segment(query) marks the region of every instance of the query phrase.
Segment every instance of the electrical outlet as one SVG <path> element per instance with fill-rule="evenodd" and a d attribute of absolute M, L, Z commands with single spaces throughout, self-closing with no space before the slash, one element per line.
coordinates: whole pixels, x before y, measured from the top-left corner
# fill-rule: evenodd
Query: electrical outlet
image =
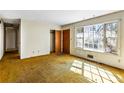
<path fill-rule="evenodd" d="M 40 52 L 40 50 L 38 50 L 38 55 Z"/>
<path fill-rule="evenodd" d="M 120 63 L 120 59 L 118 59 L 118 63 Z"/>
<path fill-rule="evenodd" d="M 34 54 L 34 51 L 31 52 Z"/>

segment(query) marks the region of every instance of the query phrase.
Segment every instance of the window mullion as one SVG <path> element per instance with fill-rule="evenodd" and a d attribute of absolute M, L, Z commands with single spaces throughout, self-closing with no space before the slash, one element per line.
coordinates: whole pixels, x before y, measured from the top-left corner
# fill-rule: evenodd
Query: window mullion
<path fill-rule="evenodd" d="M 82 30 L 83 37 L 82 40 L 83 38 L 82 43 L 82 49 L 84 49 L 84 27 L 82 28 L 83 32 Z"/>
<path fill-rule="evenodd" d="M 103 40 L 104 46 L 104 52 L 106 52 L 107 39 L 106 36 L 106 25 L 105 23 L 103 28 L 104 34 Z"/>
<path fill-rule="evenodd" d="M 94 46 L 95 42 L 94 44 L 95 40 L 94 42 L 94 35 L 95 35 L 94 31 L 95 33 L 94 28 L 96 26 L 93 26 L 93 49 L 95 49 Z"/>

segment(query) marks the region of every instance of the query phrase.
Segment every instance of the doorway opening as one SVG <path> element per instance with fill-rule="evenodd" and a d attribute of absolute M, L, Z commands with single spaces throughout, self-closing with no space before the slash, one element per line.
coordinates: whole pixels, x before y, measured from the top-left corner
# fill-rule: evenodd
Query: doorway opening
<path fill-rule="evenodd" d="M 66 30 L 61 31 L 63 30 L 50 30 L 50 52 L 52 53 L 56 52 L 55 53 L 59 55 L 62 54 L 70 54 L 70 29 L 66 29 Z"/>
<path fill-rule="evenodd" d="M 20 54 L 20 19 L 4 19 L 4 50 L 5 54 L 9 53 L 9 54 Z M 18 55 L 18 59 L 19 58 L 21 57 Z"/>
<path fill-rule="evenodd" d="M 54 53 L 55 51 L 55 30 L 50 30 L 50 53 Z"/>

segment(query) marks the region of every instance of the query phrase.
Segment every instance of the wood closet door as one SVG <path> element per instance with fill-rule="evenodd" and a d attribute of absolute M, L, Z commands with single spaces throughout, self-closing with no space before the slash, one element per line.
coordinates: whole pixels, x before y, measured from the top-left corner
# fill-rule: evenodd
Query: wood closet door
<path fill-rule="evenodd" d="M 63 53 L 70 54 L 70 29 L 66 29 L 68 30 L 63 30 Z"/>
<path fill-rule="evenodd" d="M 61 54 L 61 31 L 55 31 L 55 53 L 57 54 Z"/>

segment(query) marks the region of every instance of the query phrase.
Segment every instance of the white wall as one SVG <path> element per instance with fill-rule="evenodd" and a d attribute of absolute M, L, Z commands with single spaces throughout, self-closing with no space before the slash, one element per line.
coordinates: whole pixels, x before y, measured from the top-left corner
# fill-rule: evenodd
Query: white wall
<path fill-rule="evenodd" d="M 4 52 L 4 33 L 3 22 L 1 22 L 0 25 L 0 61 L 3 56 Z"/>
<path fill-rule="evenodd" d="M 91 19 L 83 21 L 78 22 L 63 26 L 62 29 L 66 29 L 70 28 L 70 41 L 71 39 L 70 44 L 70 53 L 73 55 L 81 57 L 87 58 L 87 54 L 91 54 L 96 58 L 92 59 L 98 62 L 110 65 L 116 67 L 123 69 L 124 69 L 124 11 L 122 11 L 120 12 L 111 14 L 99 17 L 98 17 Z M 105 53 L 94 52 L 88 51 L 81 49 L 76 49 L 75 46 L 75 27 L 86 25 L 92 24 L 105 22 L 112 21 L 114 20 L 120 20 L 120 34 L 118 39 L 119 41 L 119 46 L 121 47 L 118 47 L 119 52 L 120 50 L 120 55 L 116 55 Z M 90 60 L 92 60 L 91 58 Z"/>
<path fill-rule="evenodd" d="M 32 57 L 34 56 L 45 55 L 50 53 L 50 30 L 53 29 L 60 29 L 60 27 L 55 25 L 53 25 L 46 23 L 39 22 L 26 20 L 22 19 L 21 22 L 21 59 L 26 58 Z"/>

